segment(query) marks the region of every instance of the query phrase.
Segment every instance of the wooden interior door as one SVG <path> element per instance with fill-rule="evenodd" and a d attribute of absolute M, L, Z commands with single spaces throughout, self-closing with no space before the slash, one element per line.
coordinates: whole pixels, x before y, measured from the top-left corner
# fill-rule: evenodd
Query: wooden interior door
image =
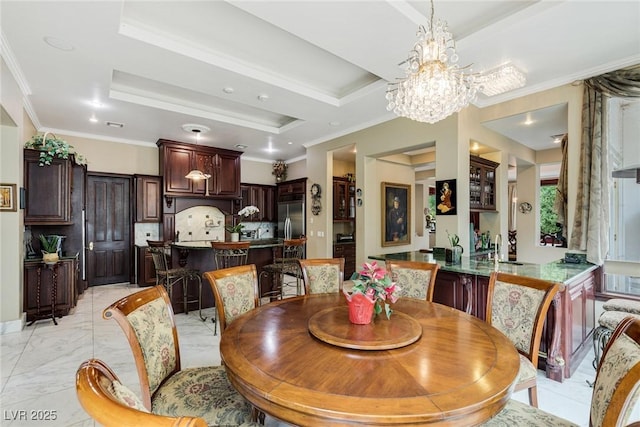
<path fill-rule="evenodd" d="M 131 178 L 119 175 L 97 174 L 89 174 L 87 181 L 87 243 L 89 247 L 87 261 L 87 278 L 90 286 L 126 282 L 130 281 L 131 215 L 130 202 Z"/>

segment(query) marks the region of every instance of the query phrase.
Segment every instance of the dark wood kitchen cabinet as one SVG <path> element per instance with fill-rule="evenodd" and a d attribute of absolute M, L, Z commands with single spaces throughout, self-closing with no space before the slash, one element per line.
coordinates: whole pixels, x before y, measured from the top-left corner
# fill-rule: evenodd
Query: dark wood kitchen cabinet
<path fill-rule="evenodd" d="M 48 266 L 40 260 L 28 260 L 24 262 L 24 290 L 23 309 L 29 321 L 51 312 L 51 300 L 54 276 L 57 284 L 56 288 L 55 311 L 57 316 L 67 315 L 77 302 L 76 282 L 78 275 L 78 258 L 74 257 L 60 260 L 55 266 Z M 41 286 L 38 292 L 38 282 Z"/>
<path fill-rule="evenodd" d="M 356 270 L 356 254 L 355 243 L 351 242 L 341 242 L 333 244 L 333 258 L 345 258 L 344 275 L 344 279 L 346 280 L 350 279 L 353 274 Z"/>
<path fill-rule="evenodd" d="M 49 165 L 39 166 L 39 150 L 24 149 L 24 184 L 26 197 L 24 223 L 26 225 L 67 225 L 72 223 L 71 211 L 72 163 L 72 159 L 64 159 L 54 158 Z"/>
<path fill-rule="evenodd" d="M 136 246 L 137 251 L 136 255 L 137 259 L 136 263 L 137 267 L 137 283 L 139 287 L 153 286 L 156 285 L 156 275 L 155 268 L 151 254 L 148 247 L 144 246 Z"/>
<path fill-rule="evenodd" d="M 134 182 L 136 198 L 136 222 L 146 222 L 157 223 L 162 222 L 161 202 L 162 188 L 162 178 L 158 176 L 140 175 L 135 175 L 135 180 Z"/>
<path fill-rule="evenodd" d="M 470 162 L 469 180 L 470 194 L 469 202 L 471 211 L 496 211 L 496 169 L 500 164 L 477 156 L 470 156 Z"/>
<path fill-rule="evenodd" d="M 160 173 L 163 177 L 164 187 L 164 197 L 199 197 L 240 198 L 240 181 L 241 167 L 240 160 L 241 152 L 205 146 L 199 146 L 161 139 L 157 143 L 160 149 Z M 193 168 L 212 176 L 207 180 L 192 180 L 185 177 Z"/>
<path fill-rule="evenodd" d="M 275 186 L 256 184 L 251 184 L 243 183 L 241 186 L 241 209 L 247 206 L 255 206 L 259 209 L 259 213 L 254 214 L 243 220 L 249 222 L 272 222 L 277 221 L 276 205 L 275 198 L 276 188 Z"/>
<path fill-rule="evenodd" d="M 299 178 L 299 179 L 282 182 L 277 184 L 277 197 L 278 201 L 286 201 L 304 199 L 306 195 L 306 184 L 307 178 Z"/>
<path fill-rule="evenodd" d="M 351 181 L 346 178 L 338 177 L 333 177 L 333 221 L 355 221 L 355 182 Z"/>

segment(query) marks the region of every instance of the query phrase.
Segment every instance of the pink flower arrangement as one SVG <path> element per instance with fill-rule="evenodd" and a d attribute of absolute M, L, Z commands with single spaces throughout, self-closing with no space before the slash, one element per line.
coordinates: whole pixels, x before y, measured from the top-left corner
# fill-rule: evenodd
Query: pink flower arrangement
<path fill-rule="evenodd" d="M 398 299 L 398 295 L 400 288 L 396 283 L 392 281 L 385 268 L 379 266 L 375 261 L 371 263 L 364 263 L 361 271 L 354 273 L 351 279 L 354 284 L 350 294 L 345 290 L 343 291 L 348 301 L 351 301 L 352 295 L 361 294 L 367 299 L 374 304 L 375 315 L 379 314 L 383 311 L 382 304 L 386 315 L 389 319 L 392 311 L 388 303 L 395 303 Z"/>

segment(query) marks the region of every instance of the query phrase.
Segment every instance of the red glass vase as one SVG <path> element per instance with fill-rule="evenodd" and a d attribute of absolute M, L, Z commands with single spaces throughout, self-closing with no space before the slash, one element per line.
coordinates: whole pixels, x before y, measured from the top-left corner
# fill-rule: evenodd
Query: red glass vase
<path fill-rule="evenodd" d="M 370 324 L 372 320 L 374 307 L 375 302 L 372 301 L 360 293 L 352 294 L 350 299 L 348 299 L 349 319 L 351 323 L 361 325 Z"/>

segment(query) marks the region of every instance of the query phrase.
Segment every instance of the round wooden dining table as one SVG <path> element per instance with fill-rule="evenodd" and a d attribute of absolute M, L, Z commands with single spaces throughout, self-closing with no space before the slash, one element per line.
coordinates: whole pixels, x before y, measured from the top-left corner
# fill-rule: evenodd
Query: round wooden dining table
<path fill-rule="evenodd" d="M 520 365 L 518 353 L 509 339 L 497 330 L 479 319 L 460 311 L 440 304 L 405 298 L 392 305 L 394 312 L 389 320 L 384 315 L 377 317 L 371 325 L 353 325 L 349 322 L 345 297 L 340 294 L 317 294 L 291 298 L 264 305 L 237 318 L 227 328 L 221 337 L 220 352 L 230 381 L 239 392 L 258 409 L 278 419 L 300 426 L 336 425 L 455 425 L 466 426 L 479 424 L 501 410 L 512 393 Z M 375 348 L 379 340 L 382 349 Z"/>

